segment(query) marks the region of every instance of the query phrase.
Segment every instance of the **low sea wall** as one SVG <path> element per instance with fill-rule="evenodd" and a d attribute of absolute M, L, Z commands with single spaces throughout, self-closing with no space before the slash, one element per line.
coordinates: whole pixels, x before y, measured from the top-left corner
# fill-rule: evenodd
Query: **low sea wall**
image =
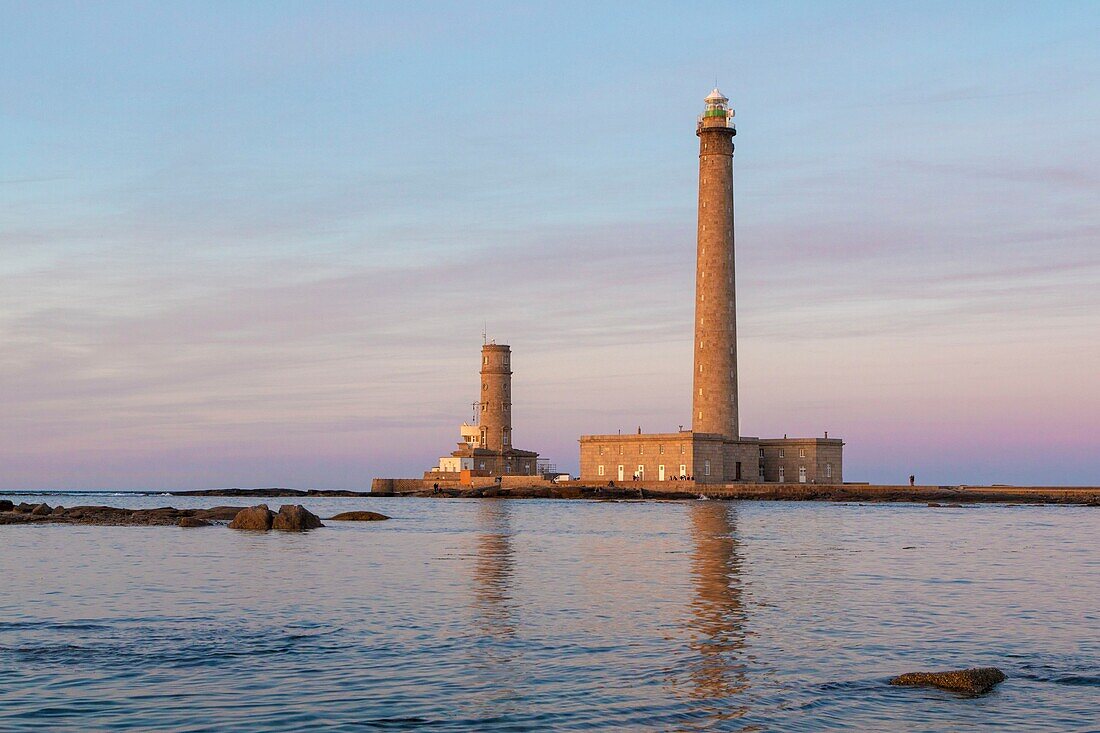
<path fill-rule="evenodd" d="M 573 481 L 560 483 L 528 477 L 508 476 L 499 482 L 494 478 L 476 478 L 470 486 L 455 481 L 435 482 L 418 479 L 374 479 L 371 492 L 384 495 L 431 496 L 477 498 L 482 497 L 517 498 L 698 498 L 742 500 L 873 502 L 910 502 L 952 504 L 975 503 L 1052 503 L 1100 505 L 1100 487 L 925 486 L 861 484 L 740 483 L 724 484 L 699 484 L 689 481 L 633 481 L 600 483 Z"/>

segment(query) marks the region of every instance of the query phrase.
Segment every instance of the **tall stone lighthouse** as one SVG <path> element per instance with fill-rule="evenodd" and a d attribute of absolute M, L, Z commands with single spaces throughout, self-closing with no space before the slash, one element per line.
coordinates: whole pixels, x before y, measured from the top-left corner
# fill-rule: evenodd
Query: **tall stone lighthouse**
<path fill-rule="evenodd" d="M 704 100 L 704 110 L 695 123 L 699 146 L 698 212 L 693 373 L 693 390 L 689 431 L 647 433 L 629 430 L 615 434 L 592 434 L 579 437 L 581 479 L 601 483 L 688 480 L 700 485 L 736 482 L 842 483 L 842 439 L 828 437 L 763 439 L 740 434 L 738 396 L 733 185 L 733 138 L 736 132 L 728 99 L 716 87 Z"/>
<path fill-rule="evenodd" d="M 698 223 L 694 350 L 693 409 L 691 419 L 693 432 L 719 435 L 733 439 L 739 438 L 737 382 L 733 188 L 733 138 L 736 132 L 728 99 L 716 88 L 705 98 L 705 109 L 697 124 L 699 144 Z"/>

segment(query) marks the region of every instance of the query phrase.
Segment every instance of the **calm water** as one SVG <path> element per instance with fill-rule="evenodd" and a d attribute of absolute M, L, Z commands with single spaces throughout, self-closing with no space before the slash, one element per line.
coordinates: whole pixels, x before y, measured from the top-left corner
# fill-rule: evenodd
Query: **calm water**
<path fill-rule="evenodd" d="M 976 730 L 999 726 L 1020 730 L 1100 730 L 1100 510 L 1066 507 L 933 509 L 920 506 L 787 503 L 610 503 L 487 500 L 331 499 L 303 501 L 320 515 L 364 507 L 394 516 L 386 523 L 338 524 L 306 534 L 256 534 L 214 529 L 0 526 L 0 730 L 577 730 Z M 996 665 L 1011 677 L 992 694 L 972 700 L 933 690 L 891 688 L 884 681 L 895 672 Z M 248 501 L 221 498 L 49 497 L 50 504 L 111 503 L 124 506 L 207 506 Z"/>

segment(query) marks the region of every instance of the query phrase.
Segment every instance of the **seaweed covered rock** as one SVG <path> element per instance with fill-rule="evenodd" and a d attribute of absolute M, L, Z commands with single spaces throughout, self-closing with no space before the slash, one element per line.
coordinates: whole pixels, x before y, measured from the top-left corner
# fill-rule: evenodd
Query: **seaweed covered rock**
<path fill-rule="evenodd" d="M 211 526 L 211 522 L 191 516 L 180 517 L 178 522 L 178 526 L 184 528 L 191 528 Z"/>
<path fill-rule="evenodd" d="M 979 695 L 990 691 L 1007 677 L 999 669 L 990 667 L 940 672 L 919 672 L 903 674 L 890 680 L 890 685 L 919 686 L 930 686 L 951 691 L 974 695 Z"/>
<path fill-rule="evenodd" d="M 241 507 L 227 506 L 216 506 L 211 508 L 194 510 L 191 516 L 204 520 L 223 521 L 232 521 L 242 509 Z"/>
<path fill-rule="evenodd" d="M 320 519 L 300 505 L 284 505 L 279 508 L 279 513 L 274 516 L 271 527 L 272 529 L 284 531 L 303 531 L 323 527 Z"/>
<path fill-rule="evenodd" d="M 272 529 L 274 516 L 266 504 L 262 504 L 240 510 L 228 526 L 233 529 L 265 531 Z"/>
<path fill-rule="evenodd" d="M 333 521 L 378 521 L 391 519 L 389 517 L 380 513 L 369 511 L 351 511 L 338 514 L 330 518 Z"/>

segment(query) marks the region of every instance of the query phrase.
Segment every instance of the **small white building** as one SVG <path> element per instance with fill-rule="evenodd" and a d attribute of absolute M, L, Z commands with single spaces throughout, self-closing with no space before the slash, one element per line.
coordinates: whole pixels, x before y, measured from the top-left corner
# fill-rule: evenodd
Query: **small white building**
<path fill-rule="evenodd" d="M 441 457 L 435 471 L 447 473 L 458 473 L 464 470 L 474 470 L 474 458 L 470 456 L 458 456 L 450 455 Z M 481 448 L 480 430 L 478 426 L 463 422 L 460 427 L 461 441 L 458 446 L 467 446 L 471 449 Z"/>

